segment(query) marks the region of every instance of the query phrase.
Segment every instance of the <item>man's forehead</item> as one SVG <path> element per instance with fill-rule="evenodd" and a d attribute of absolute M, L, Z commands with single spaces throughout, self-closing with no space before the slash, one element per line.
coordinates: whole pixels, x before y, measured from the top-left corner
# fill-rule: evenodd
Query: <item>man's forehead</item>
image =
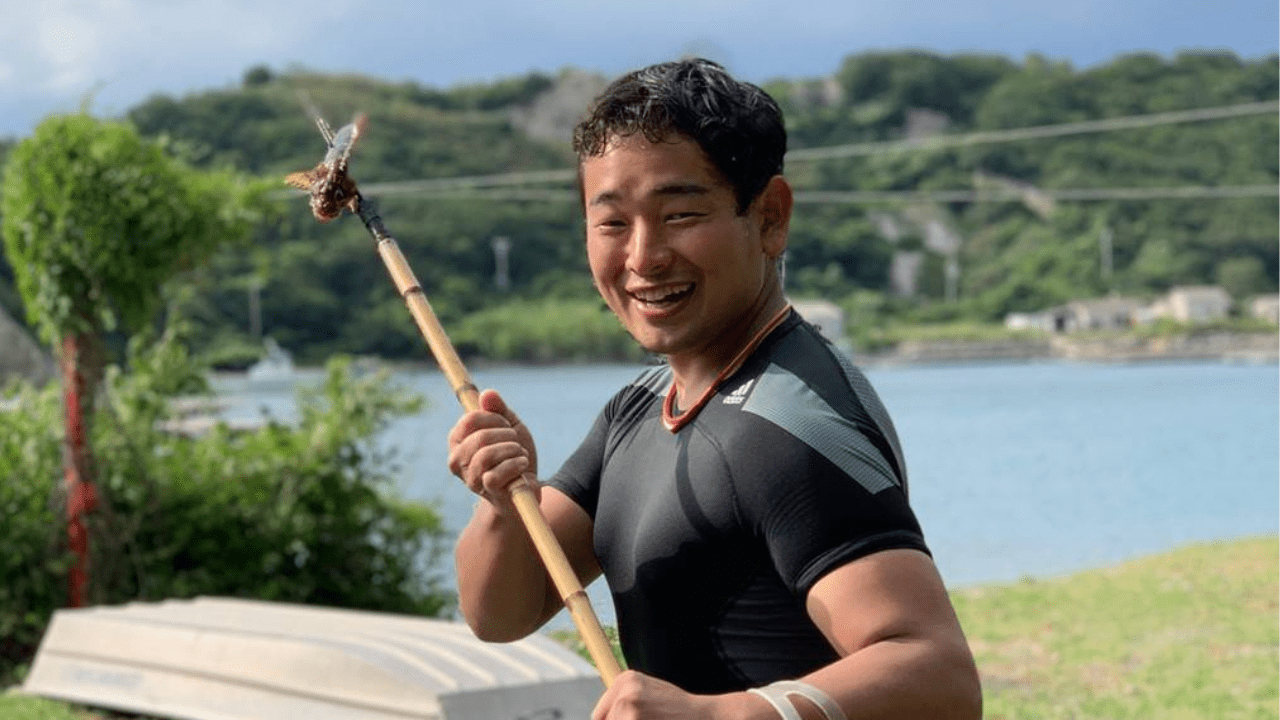
<path fill-rule="evenodd" d="M 585 200 L 589 206 L 617 199 L 624 193 L 651 196 L 707 195 L 719 187 L 727 185 L 705 153 L 695 142 L 681 137 L 655 142 L 650 141 L 641 136 L 626 136 L 610 142 L 601 154 L 585 158 L 579 168 L 579 178 L 586 195 Z M 649 165 L 641 161 L 620 160 L 618 154 L 630 154 L 634 153 L 647 156 L 654 161 Z"/>
<path fill-rule="evenodd" d="M 650 146 L 692 144 L 697 145 L 693 139 L 673 130 L 660 135 L 650 135 L 640 131 L 614 133 L 609 136 L 603 146 L 601 155 L 615 149 L 633 146 Z"/>

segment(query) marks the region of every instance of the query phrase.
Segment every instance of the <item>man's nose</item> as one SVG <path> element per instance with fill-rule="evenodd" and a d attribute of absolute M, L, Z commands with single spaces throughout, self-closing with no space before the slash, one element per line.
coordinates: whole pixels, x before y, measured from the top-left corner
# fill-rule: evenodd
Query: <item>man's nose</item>
<path fill-rule="evenodd" d="M 662 272 L 671 265 L 674 254 L 660 225 L 644 222 L 635 224 L 628 250 L 628 269 L 639 275 L 647 276 Z"/>

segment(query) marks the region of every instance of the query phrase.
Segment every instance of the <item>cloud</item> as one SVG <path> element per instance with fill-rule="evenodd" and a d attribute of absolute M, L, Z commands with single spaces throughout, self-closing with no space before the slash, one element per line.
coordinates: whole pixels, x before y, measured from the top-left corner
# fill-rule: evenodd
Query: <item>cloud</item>
<path fill-rule="evenodd" d="M 46 90 L 61 91 L 84 82 L 90 69 L 100 58 L 100 45 L 94 26 L 84 18 L 64 13 L 55 13 L 42 18 L 30 36 L 34 52 L 32 58 L 38 68 L 43 70 L 36 79 L 36 86 Z"/>
<path fill-rule="evenodd" d="M 65 112 L 75 107 L 92 92 L 95 111 L 120 112 L 150 94 L 221 85 L 238 78 L 247 67 L 267 60 L 304 54 L 320 38 L 341 36 L 340 28 L 355 15 L 355 4 L 349 0 L 284 0 L 280 1 L 226 0 L 219 2 L 139 0 L 48 0 L 24 3 L 6 11 L 0 41 L 6 49 L 0 77 L 0 135 L 12 127 L 12 115 L 37 102 L 54 112 Z"/>
<path fill-rule="evenodd" d="M 1119 3 L 1096 0 L 914 0 L 908 4 L 870 0 L 652 0 L 646 3 L 601 3 L 597 0 L 465 0 L 458 2 L 307 0 L 0 0 L 0 136 L 25 133 L 43 114 L 73 110 L 92 92 L 94 113 L 118 115 L 154 93 L 178 94 L 234 84 L 250 66 L 264 64 L 280 70 L 298 65 L 325 72 L 347 72 L 438 86 L 488 81 L 536 70 L 550 72 L 569 66 L 611 74 L 693 52 L 714 57 L 748 80 L 809 77 L 833 73 L 846 56 L 871 49 L 919 48 L 941 52 L 982 51 L 1020 58 L 1030 51 L 1073 60 L 1078 67 L 1105 61 L 1121 52 L 1151 48 L 1166 53 L 1181 47 L 1230 47 L 1249 57 L 1276 51 L 1276 1 L 1141 0 Z"/>
<path fill-rule="evenodd" d="M 213 68 L 244 68 L 247 59 L 269 57 L 298 48 L 323 36 L 324 26 L 337 27 L 352 14 L 351 2 L 287 0 L 280 2 L 227 1 L 219 2 L 135 0 L 49 1 L 25 4 L 0 33 L 16 77 L 10 77 L 5 90 L 24 90 L 51 93 L 81 90 L 99 81 L 130 86 L 148 83 L 150 78 L 206 73 Z"/>

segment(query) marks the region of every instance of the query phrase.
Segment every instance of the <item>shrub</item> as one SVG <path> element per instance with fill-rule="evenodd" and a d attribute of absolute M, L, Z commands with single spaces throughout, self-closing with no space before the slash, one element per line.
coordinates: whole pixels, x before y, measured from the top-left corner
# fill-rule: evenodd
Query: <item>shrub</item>
<path fill-rule="evenodd" d="M 158 342 L 132 341 L 129 370 L 110 368 L 93 441 L 99 464 L 101 506 L 90 517 L 92 544 L 90 598 L 98 605 L 212 594 L 438 616 L 451 610 L 452 595 L 432 571 L 446 536 L 436 510 L 398 498 L 393 491 L 394 458 L 372 441 L 392 418 L 419 409 L 422 399 L 392 386 L 385 373 L 356 376 L 346 358 L 330 361 L 321 385 L 300 394 L 297 424 L 269 423 L 255 431 L 233 431 L 224 423 L 194 438 L 171 429 L 173 398 L 205 386 L 202 372 L 172 332 Z M 0 413 L 0 509 L 5 519 L 0 525 L 0 638 L 0 685 L 19 674 L 55 608 L 65 601 L 67 558 L 63 542 L 64 524 L 58 502 L 60 486 L 59 411 L 56 391 L 25 389 L 15 395 L 13 411 Z"/>
<path fill-rule="evenodd" d="M 35 650 L 52 609 L 66 602 L 67 574 L 72 559 L 65 548 L 65 515 L 59 502 L 61 472 L 58 428 L 61 420 L 61 408 L 56 386 L 51 384 L 41 392 L 29 386 L 9 387 L 7 402 L 13 406 L 7 411 L 0 410 L 0 688 L 6 685 Z"/>
<path fill-rule="evenodd" d="M 453 331 L 452 336 L 462 353 L 479 355 L 489 360 L 537 363 L 598 360 L 633 362 L 643 360 L 646 354 L 627 333 L 614 315 L 598 300 L 514 301 L 467 316 Z"/>

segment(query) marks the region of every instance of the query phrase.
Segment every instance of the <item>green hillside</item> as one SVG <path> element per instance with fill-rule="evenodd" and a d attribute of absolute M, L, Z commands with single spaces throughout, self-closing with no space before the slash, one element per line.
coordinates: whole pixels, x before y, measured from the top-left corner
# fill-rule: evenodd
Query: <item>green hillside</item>
<path fill-rule="evenodd" d="M 905 52 L 851 54 L 828 78 L 779 79 L 766 84 L 785 108 L 793 151 L 787 167 L 799 193 L 788 260 L 787 287 L 794 296 L 823 297 L 844 304 L 857 331 L 884 322 L 997 321 L 1007 312 L 1038 310 L 1069 299 L 1117 292 L 1150 298 L 1174 285 L 1219 283 L 1240 298 L 1277 289 L 1278 126 L 1274 106 L 1221 119 L 1168 122 L 1171 113 L 1277 101 L 1278 57 L 1246 60 L 1224 53 L 1188 53 L 1172 58 L 1136 53 L 1084 71 L 1034 55 L 1018 63 L 1000 56 Z M 626 356 L 633 352 L 594 295 L 585 268 L 576 198 L 565 173 L 537 174 L 573 168 L 567 140 L 573 119 L 608 79 L 569 70 L 442 90 L 369 78 L 254 67 L 239 85 L 180 97 L 154 96 L 126 113 L 144 135 L 168 138 L 174 150 L 200 165 L 229 165 L 258 175 L 279 176 L 315 165 L 324 147 L 299 98 L 308 98 L 335 126 L 364 111 L 370 124 L 354 155 L 352 173 L 374 199 L 463 354 L 522 360 Z M 176 288 L 170 308 L 197 321 L 205 348 L 222 350 L 245 342 L 259 326 L 250 309 L 260 307 L 261 329 L 306 361 L 342 352 L 421 360 L 426 352 L 363 227 L 354 218 L 320 226 L 283 184 L 278 213 L 245 247 L 232 248 Z M 0 265 L 0 305 L 19 314 L 9 268 Z M 494 238 L 511 241 L 506 285 L 498 282 Z M 1015 141 L 1005 130 L 1055 126 L 1068 133 Z M 1070 124 L 1149 115 L 1115 130 Z M 1099 253 L 1103 236 L 1110 238 L 1109 272 Z M 1171 198 L 1168 188 L 1192 188 Z"/>

